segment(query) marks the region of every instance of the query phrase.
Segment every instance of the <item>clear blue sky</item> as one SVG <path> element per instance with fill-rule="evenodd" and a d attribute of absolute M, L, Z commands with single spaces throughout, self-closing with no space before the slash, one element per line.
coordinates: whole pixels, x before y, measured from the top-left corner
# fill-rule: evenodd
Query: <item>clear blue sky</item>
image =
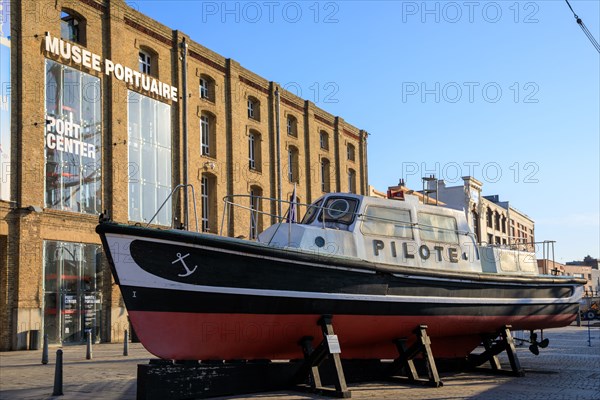
<path fill-rule="evenodd" d="M 450 183 L 460 184 L 460 176 L 470 174 L 484 183 L 484 195 L 497 194 L 536 221 L 536 240 L 557 239 L 556 259 L 563 262 L 582 258 L 586 255 L 600 256 L 600 56 L 582 32 L 564 1 L 321 1 L 275 1 L 235 2 L 234 1 L 137 1 L 129 3 L 146 15 L 189 35 L 193 40 L 310 100 L 327 111 L 368 132 L 369 183 L 382 191 L 404 177 L 409 187 L 421 188 L 420 176 L 433 173 Z M 572 0 L 571 4 L 596 38 L 600 41 L 600 1 Z"/>

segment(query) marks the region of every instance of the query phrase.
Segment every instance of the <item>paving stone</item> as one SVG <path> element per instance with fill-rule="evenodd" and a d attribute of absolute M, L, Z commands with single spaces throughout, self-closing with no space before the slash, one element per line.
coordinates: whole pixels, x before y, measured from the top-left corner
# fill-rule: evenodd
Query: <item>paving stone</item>
<path fill-rule="evenodd" d="M 588 342 L 588 327 L 570 327 L 544 331 L 544 336 L 550 339 L 549 348 L 541 349 L 539 357 L 530 353 L 527 345 L 517 347 L 520 362 L 525 371 L 525 377 L 498 376 L 483 371 L 467 372 L 446 372 L 440 374 L 444 383 L 444 387 L 436 388 L 412 386 L 404 384 L 379 382 L 350 385 L 353 399 L 376 399 L 453 400 L 464 399 L 487 400 L 600 400 L 600 325 L 590 329 L 591 342 Z M 122 356 L 122 344 L 101 344 L 93 346 L 93 360 L 85 360 L 86 346 L 63 346 L 64 372 L 64 396 L 52 397 L 56 348 L 50 349 L 50 361 L 48 365 L 41 365 L 41 351 L 0 352 L 0 400 L 22 399 L 26 400 L 39 399 L 132 399 L 136 399 L 136 384 L 137 364 L 146 364 L 152 356 L 139 344 L 131 344 L 128 357 Z M 283 391 L 251 395 L 224 397 L 220 399 L 258 399 L 265 400 L 298 399 L 321 399 L 325 397 L 290 391 Z M 503 368 L 508 368 L 508 358 L 500 356 Z"/>

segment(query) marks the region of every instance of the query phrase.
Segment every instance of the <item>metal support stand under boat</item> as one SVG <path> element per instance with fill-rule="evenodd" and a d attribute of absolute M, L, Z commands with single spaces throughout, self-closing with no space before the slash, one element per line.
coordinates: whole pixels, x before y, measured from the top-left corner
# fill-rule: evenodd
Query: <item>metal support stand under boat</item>
<path fill-rule="evenodd" d="M 302 384 L 308 377 L 310 387 L 302 386 L 296 386 L 300 389 L 307 389 L 311 392 L 317 393 L 321 395 L 342 398 L 351 398 L 351 393 L 347 387 L 346 381 L 341 362 L 340 355 L 341 351 L 337 335 L 334 334 L 331 315 L 323 315 L 318 322 L 321 327 L 323 335 L 323 340 L 314 350 L 312 347 L 312 337 L 303 337 L 299 343 L 302 347 L 304 357 L 304 361 L 296 373 L 294 379 L 294 385 Z M 323 387 L 319 371 L 319 365 L 328 358 L 331 358 L 334 367 L 335 373 L 334 379 L 335 389 Z"/>
<path fill-rule="evenodd" d="M 431 341 L 426 331 L 428 326 L 422 324 L 413 331 L 417 338 L 416 342 L 408 349 L 406 345 L 408 338 L 401 338 L 394 341 L 397 347 L 400 356 L 393 362 L 389 370 L 390 379 L 396 380 L 398 377 L 397 372 L 403 369 L 410 383 L 419 383 L 428 385 L 434 387 L 442 387 L 443 383 L 440 378 L 438 372 L 431 348 Z M 419 378 L 413 360 L 421 354 L 426 362 L 429 378 L 425 379 Z"/>
<path fill-rule="evenodd" d="M 491 370 L 496 373 L 507 373 L 514 376 L 524 376 L 524 372 L 519 362 L 513 338 L 510 332 L 511 325 L 506 325 L 499 331 L 494 334 L 482 337 L 483 344 L 485 348 L 484 352 L 480 354 L 471 354 L 468 359 L 469 363 L 475 368 L 489 361 L 491 366 Z M 511 371 L 502 370 L 497 355 L 504 351 L 506 351 L 511 367 Z M 494 340 L 499 337 L 500 335 L 500 340 Z"/>

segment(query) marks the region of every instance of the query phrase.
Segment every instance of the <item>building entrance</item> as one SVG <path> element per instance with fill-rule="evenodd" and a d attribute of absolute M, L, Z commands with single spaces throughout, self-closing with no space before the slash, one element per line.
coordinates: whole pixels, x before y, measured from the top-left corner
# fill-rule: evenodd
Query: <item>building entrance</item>
<path fill-rule="evenodd" d="M 92 333 L 92 341 L 99 341 L 101 333 L 102 300 L 101 296 L 102 276 L 100 258 L 101 250 L 99 245 L 63 242 L 47 241 L 44 244 L 44 333 L 48 335 L 50 343 L 60 344 L 77 343 L 85 342 L 88 331 Z"/>

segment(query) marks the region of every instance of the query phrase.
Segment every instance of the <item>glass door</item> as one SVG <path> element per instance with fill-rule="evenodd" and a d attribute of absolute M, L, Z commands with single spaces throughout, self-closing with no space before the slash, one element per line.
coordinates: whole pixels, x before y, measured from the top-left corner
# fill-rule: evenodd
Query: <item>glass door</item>
<path fill-rule="evenodd" d="M 100 247 L 96 245 L 62 242 L 55 242 L 45 241 L 44 246 L 45 280 L 44 333 L 48 334 L 50 343 L 84 343 L 88 331 L 92 332 L 93 341 L 99 341 L 100 337 L 101 317 L 101 275 L 99 259 Z"/>

